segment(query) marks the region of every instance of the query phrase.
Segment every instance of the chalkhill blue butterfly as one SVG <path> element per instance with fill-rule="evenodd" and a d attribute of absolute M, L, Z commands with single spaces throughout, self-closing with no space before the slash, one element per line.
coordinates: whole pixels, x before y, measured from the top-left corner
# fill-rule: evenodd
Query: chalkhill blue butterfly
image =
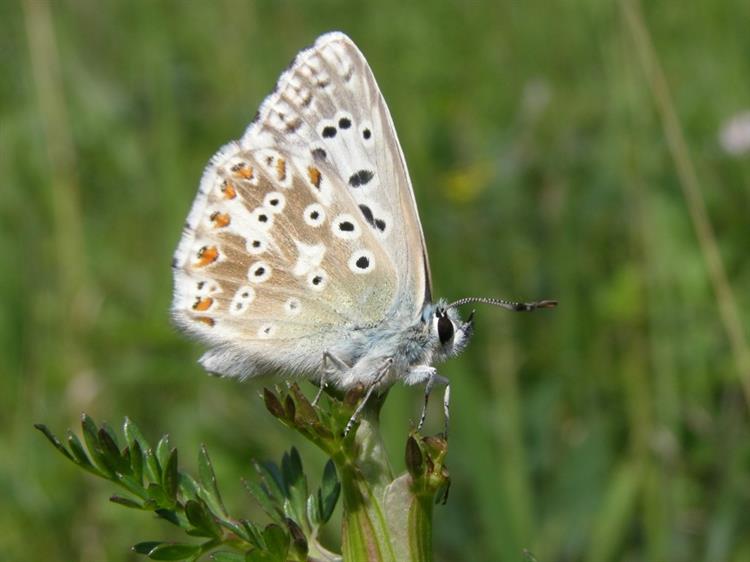
<path fill-rule="evenodd" d="M 359 384 L 368 390 L 346 429 L 350 430 L 368 397 L 400 380 L 409 385 L 425 383 L 425 400 L 418 428 L 423 425 L 429 392 L 436 384 L 445 385 L 445 412 L 447 433 L 449 381 L 438 374 L 434 365 L 464 350 L 473 329 L 473 314 L 462 322 L 457 307 L 474 301 L 519 310 L 555 307 L 555 301 L 516 303 L 498 299 L 466 298 L 453 302 L 433 301 L 427 251 L 409 175 L 392 119 L 366 59 L 347 36 L 336 31 L 321 36 L 312 47 L 299 53 L 240 140 L 222 147 L 207 165 L 174 258 L 174 295 L 172 311 L 177 326 L 211 346 L 199 361 L 210 373 L 245 378 L 268 372 L 304 377 L 345 390 Z"/>

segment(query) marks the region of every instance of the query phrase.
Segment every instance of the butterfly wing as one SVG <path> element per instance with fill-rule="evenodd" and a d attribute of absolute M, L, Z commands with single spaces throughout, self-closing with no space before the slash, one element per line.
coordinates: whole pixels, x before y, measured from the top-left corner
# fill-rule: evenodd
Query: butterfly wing
<path fill-rule="evenodd" d="M 398 312 L 413 318 L 419 312 L 430 286 L 424 244 L 409 179 L 390 116 L 365 59 L 346 36 L 336 33 L 322 36 L 313 47 L 299 54 L 240 141 L 228 145 L 216 154 L 206 170 L 174 259 L 175 292 L 172 312 L 178 326 L 208 342 L 213 348 L 200 360 L 208 370 L 227 375 L 248 376 L 274 368 L 302 374 L 319 370 L 323 349 L 339 350 L 353 329 L 376 326 Z"/>
<path fill-rule="evenodd" d="M 262 104 L 258 120 L 249 127 L 242 140 L 243 144 L 253 145 L 263 138 L 273 144 L 292 145 L 302 154 L 324 155 L 338 176 L 343 180 L 369 226 L 378 233 L 386 251 L 399 271 L 399 290 L 401 311 L 413 318 L 431 296 L 431 281 L 426 247 L 408 170 L 390 113 L 365 57 L 347 36 L 338 31 L 321 36 L 313 47 L 300 53 L 288 71 L 280 78 L 276 92 Z"/>

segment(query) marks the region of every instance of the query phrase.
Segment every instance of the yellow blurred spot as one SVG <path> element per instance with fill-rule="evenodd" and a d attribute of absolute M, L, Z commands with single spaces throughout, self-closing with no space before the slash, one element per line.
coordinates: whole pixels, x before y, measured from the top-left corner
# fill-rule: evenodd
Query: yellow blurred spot
<path fill-rule="evenodd" d="M 488 186 L 491 175 L 491 169 L 488 163 L 480 163 L 471 166 L 451 171 L 445 175 L 441 188 L 448 199 L 458 203 L 467 203 L 477 198 L 484 189 Z"/>

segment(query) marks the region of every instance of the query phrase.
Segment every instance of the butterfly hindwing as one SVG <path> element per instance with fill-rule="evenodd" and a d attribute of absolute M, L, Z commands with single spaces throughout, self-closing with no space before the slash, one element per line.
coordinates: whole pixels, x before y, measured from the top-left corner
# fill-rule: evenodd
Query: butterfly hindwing
<path fill-rule="evenodd" d="M 418 313 L 429 290 L 429 274 L 423 240 L 409 179 L 388 111 L 364 57 L 346 36 L 336 33 L 323 35 L 313 47 L 299 54 L 240 141 L 226 145 L 207 167 L 175 257 L 175 294 L 172 312 L 178 325 L 213 345 L 201 361 L 208 370 L 228 375 L 249 376 L 270 368 L 305 373 L 319 369 L 323 351 L 346 337 L 347 330 L 376 325 L 397 311 L 412 316 Z"/>

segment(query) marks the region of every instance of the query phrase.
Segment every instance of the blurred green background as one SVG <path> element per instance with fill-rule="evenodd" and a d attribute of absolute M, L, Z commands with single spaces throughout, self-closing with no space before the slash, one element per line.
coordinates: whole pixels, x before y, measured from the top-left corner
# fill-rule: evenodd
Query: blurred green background
<path fill-rule="evenodd" d="M 321 473 L 323 455 L 270 418 L 258 397 L 263 382 L 240 383 L 207 377 L 196 362 L 201 351 L 170 327 L 171 257 L 206 161 L 224 143 L 239 136 L 294 54 L 328 29 L 345 30 L 367 56 L 389 103 L 411 171 L 432 261 L 437 294 L 449 298 L 483 295 L 525 299 L 558 298 L 558 310 L 520 316 L 489 308 L 478 309 L 477 332 L 469 351 L 440 370 L 453 381 L 453 426 L 449 464 L 453 479 L 450 502 L 435 512 L 437 560 L 519 561 L 526 547 L 541 561 L 750 561 L 750 426 L 739 366 L 748 357 L 744 329 L 750 320 L 750 157 L 726 153 L 717 139 L 723 122 L 750 106 L 750 3 L 730 0 L 645 3 L 642 16 L 674 97 L 658 107 L 643 62 L 649 43 L 623 9 L 631 2 L 560 1 L 403 2 L 179 1 L 56 2 L 3 0 L 0 4 L 0 413 L 0 548 L 3 560 L 85 561 L 137 560 L 128 547 L 141 540 L 170 537 L 169 525 L 106 501 L 114 489 L 75 468 L 55 452 L 31 424 L 43 421 L 58 433 L 78 425 L 82 410 L 118 426 L 129 415 L 152 440 L 167 431 L 187 467 L 194 469 L 199 442 L 208 443 L 225 497 L 236 515 L 259 516 L 239 477 L 252 475 L 250 458 L 276 458 L 294 443 L 314 475 Z M 408 428 L 420 411 L 420 389 L 394 388 L 383 412 L 387 442 L 399 469 Z M 696 232 L 682 188 L 691 182 L 693 167 L 715 236 Z M 690 152 L 675 147 L 686 175 L 678 175 L 662 125 L 664 113 L 674 112 Z M 711 274 L 725 271 L 732 291 L 717 299 Z M 429 418 L 430 430 L 439 431 L 441 416 L 437 407 Z"/>

